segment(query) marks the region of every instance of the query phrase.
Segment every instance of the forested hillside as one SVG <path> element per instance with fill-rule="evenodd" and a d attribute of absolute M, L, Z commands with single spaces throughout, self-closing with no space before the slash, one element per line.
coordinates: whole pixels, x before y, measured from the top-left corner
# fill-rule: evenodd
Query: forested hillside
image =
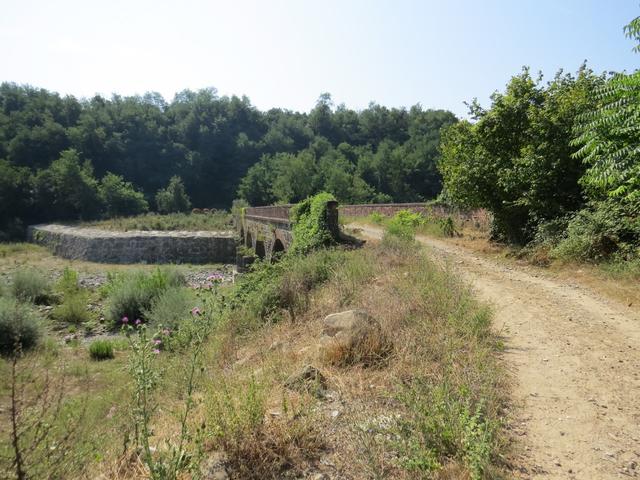
<path fill-rule="evenodd" d="M 406 110 L 372 104 L 361 112 L 333 105 L 329 94 L 321 95 L 315 107 L 307 114 L 277 109 L 261 112 L 245 97 L 219 97 L 214 89 L 180 92 L 170 103 L 154 92 L 143 96 L 79 99 L 32 87 L 5 83 L 0 86 L 0 228 L 4 237 L 20 235 L 25 224 L 42 221 L 84 219 L 140 213 L 158 208 L 157 193 L 172 181 L 168 191 L 184 189 L 194 207 L 229 207 L 233 199 L 241 196 L 253 204 L 298 201 L 319 190 L 331 191 L 342 202 L 417 201 L 435 197 L 442 187 L 436 167 L 440 127 L 457 122 L 451 112 L 427 110 L 418 105 Z M 183 209 L 190 202 L 179 202 Z"/>

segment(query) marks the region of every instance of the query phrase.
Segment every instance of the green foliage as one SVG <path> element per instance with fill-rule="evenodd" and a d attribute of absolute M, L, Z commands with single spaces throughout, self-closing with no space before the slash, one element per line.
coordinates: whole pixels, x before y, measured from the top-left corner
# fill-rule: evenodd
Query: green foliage
<path fill-rule="evenodd" d="M 232 310 L 241 311 L 240 317 L 244 317 L 245 327 L 250 329 L 255 324 L 261 324 L 266 320 L 274 318 L 283 310 L 289 313 L 290 317 L 294 319 L 297 313 L 307 307 L 310 293 L 319 285 L 328 280 L 335 266 L 341 262 L 344 254 L 337 250 L 319 250 L 305 255 L 287 254 L 279 262 L 273 263 L 258 261 L 252 264 L 251 271 L 240 278 L 228 296 L 228 305 Z"/>
<path fill-rule="evenodd" d="M 158 212 L 165 214 L 167 213 L 184 212 L 188 211 L 191 207 L 191 203 L 184 186 L 182 179 L 177 176 L 173 176 L 165 189 L 160 189 L 156 195 L 156 203 Z"/>
<path fill-rule="evenodd" d="M 60 219 L 95 218 L 99 213 L 101 209 L 99 194 L 98 183 L 93 175 L 93 169 L 89 161 L 81 162 L 79 153 L 74 148 L 61 152 L 60 158 L 52 162 L 46 170 L 40 170 L 35 177 L 36 207 L 49 213 L 52 218 Z"/>
<path fill-rule="evenodd" d="M 144 317 L 148 323 L 165 327 L 173 330 L 177 329 L 182 321 L 191 317 L 191 310 L 199 303 L 195 295 L 187 288 L 180 286 L 173 286 L 167 288 L 156 296 L 153 300 L 151 308 L 144 312 Z"/>
<path fill-rule="evenodd" d="M 595 262 L 599 262 L 610 259 L 615 256 L 620 259 L 631 260 L 639 256 L 640 234 L 640 220 L 637 215 L 631 214 L 620 200 L 611 199 L 606 201 L 593 203 L 589 208 L 581 210 L 571 217 L 567 224 L 566 231 L 557 245 L 551 252 L 552 256 L 562 259 Z"/>
<path fill-rule="evenodd" d="M 411 413 L 410 421 L 401 422 L 401 431 L 402 445 L 405 455 L 403 460 L 404 466 L 410 470 L 426 473 L 438 470 L 448 458 L 457 458 L 468 468 L 473 480 L 482 480 L 491 461 L 491 456 L 495 449 L 495 434 L 499 426 L 485 417 L 482 402 L 474 404 L 470 397 L 468 389 L 456 390 L 446 383 L 434 385 L 418 382 L 406 391 L 402 399 Z"/>
<path fill-rule="evenodd" d="M 87 293 L 80 291 L 63 296 L 64 297 L 63 302 L 55 307 L 53 314 L 54 317 L 57 321 L 68 324 L 79 325 L 85 323 L 92 317 L 87 309 L 88 298 Z"/>
<path fill-rule="evenodd" d="M 78 292 L 80 289 L 78 273 L 74 270 L 66 266 L 63 271 L 62 275 L 58 281 L 56 288 L 58 291 L 65 295 L 71 295 Z"/>
<path fill-rule="evenodd" d="M 369 220 L 375 224 L 382 224 L 385 218 L 385 216 L 377 212 L 374 212 L 369 215 Z"/>
<path fill-rule="evenodd" d="M 33 199 L 31 194 L 33 181 L 30 172 L 28 168 L 14 166 L 7 161 L 0 159 L 0 241 L 4 241 L 21 236 L 24 225 L 23 219 L 28 216 L 29 211 L 33 206 Z"/>
<path fill-rule="evenodd" d="M 27 86 L 0 83 L 0 233 L 9 238 L 22 237 L 26 225 L 50 221 L 85 219 L 144 212 L 146 203 L 161 189 L 159 207 L 160 211 L 185 211 L 187 202 L 182 194 L 176 202 L 166 187 L 176 175 L 184 180 L 183 192 L 197 206 L 228 208 L 237 194 L 254 205 L 278 202 L 296 202 L 322 190 L 330 192 L 343 203 L 413 201 L 434 197 L 440 190 L 440 176 L 435 166 L 439 154 L 437 148 L 441 127 L 457 122 L 455 116 L 448 111 L 424 110 L 419 104 L 407 109 L 372 104 L 361 112 L 333 105 L 328 95 L 323 95 L 309 114 L 277 109 L 261 112 L 245 97 L 223 97 L 211 88 L 197 91 L 183 90 L 169 103 L 156 93 L 126 97 L 115 95 L 108 99 L 97 95 L 85 101 Z"/>
<path fill-rule="evenodd" d="M 105 288 L 107 296 L 106 313 L 106 318 L 115 325 L 121 324 L 123 317 L 127 318 L 127 323 L 133 323 L 136 319 L 145 320 L 145 315 L 152 307 L 154 302 L 167 288 L 181 286 L 185 284 L 184 276 L 174 269 L 164 268 L 157 268 L 150 273 L 140 271 L 109 276 L 109 281 Z"/>
<path fill-rule="evenodd" d="M 387 223 L 387 227 L 385 230 L 385 236 L 392 236 L 404 241 L 413 241 L 415 235 L 415 231 L 418 226 L 424 225 L 426 219 L 421 215 L 407 210 L 403 210 L 396 213 Z"/>
<path fill-rule="evenodd" d="M 99 194 L 106 211 L 107 216 L 113 217 L 137 215 L 148 211 L 148 204 L 142 192 L 137 191 L 131 182 L 126 182 L 122 176 L 116 175 L 111 173 L 107 173 L 100 182 L 99 189 Z"/>
<path fill-rule="evenodd" d="M 328 203 L 336 201 L 334 196 L 326 192 L 322 192 L 299 203 L 291 208 L 290 217 L 292 224 L 293 242 L 290 249 L 293 253 L 305 253 L 318 248 L 332 244 L 336 241 L 335 234 L 329 227 L 329 214 Z"/>
<path fill-rule="evenodd" d="M 61 304 L 56 306 L 53 312 L 54 319 L 62 323 L 77 325 L 81 325 L 91 319 L 91 315 L 87 308 L 88 300 L 88 293 L 80 287 L 77 272 L 65 266 L 63 273 L 56 286 L 56 290 L 63 296 L 63 300 Z"/>
<path fill-rule="evenodd" d="M 573 156 L 574 148 L 570 145 L 575 119 L 593 108 L 594 104 L 591 94 L 604 80 L 583 66 L 576 76 L 558 73 L 552 81 L 544 86 L 541 81 L 532 79 L 527 69 L 511 79 L 504 93 L 494 93 L 491 108 L 486 111 L 474 103 L 470 110 L 477 123 L 464 121 L 450 127 L 443 132 L 441 145 L 442 157 L 439 164 L 448 196 L 458 205 L 467 208 L 487 208 L 494 216 L 494 237 L 517 243 L 530 241 L 539 223 L 565 215 L 580 208 L 584 201 L 578 181 L 585 173 L 585 166 Z"/>
<path fill-rule="evenodd" d="M 31 302 L 39 304 L 46 303 L 50 300 L 52 291 L 51 283 L 47 277 L 35 269 L 23 269 L 16 272 L 13 277 L 11 285 L 11 293 L 17 299 L 24 302 Z"/>
<path fill-rule="evenodd" d="M 98 339 L 100 340 L 95 340 L 90 344 L 89 349 L 90 358 L 93 360 L 100 361 L 114 358 L 114 348 L 113 344 L 110 340 L 106 340 Z"/>
<path fill-rule="evenodd" d="M 580 115 L 575 128 L 576 137 L 571 144 L 580 147 L 574 156 L 583 160 L 589 167 L 582 181 L 589 194 L 594 198 L 606 196 L 617 197 L 633 205 L 635 209 L 640 208 L 640 125 L 640 70 L 629 74 L 616 74 L 605 83 L 598 86 L 593 94 L 596 103 L 595 108 Z M 626 35 L 638 41 L 640 37 L 640 16 L 625 27 Z M 639 51 L 637 45 L 634 50 Z"/>
<path fill-rule="evenodd" d="M 87 222 L 84 225 L 112 231 L 129 231 L 134 230 L 147 231 L 151 230 L 166 231 L 175 231 L 180 230 L 189 231 L 212 230 L 225 230 L 230 228 L 231 224 L 231 218 L 227 212 L 223 211 L 218 211 L 211 213 L 198 214 L 184 213 L 176 213 L 161 215 L 153 213 L 132 217 L 125 217 L 117 218 L 95 222 Z"/>
<path fill-rule="evenodd" d="M 26 351 L 36 346 L 41 336 L 40 325 L 40 320 L 33 308 L 12 298 L 0 297 L 0 355 L 5 356 L 9 356 L 15 353 L 17 348 L 22 351 Z"/>

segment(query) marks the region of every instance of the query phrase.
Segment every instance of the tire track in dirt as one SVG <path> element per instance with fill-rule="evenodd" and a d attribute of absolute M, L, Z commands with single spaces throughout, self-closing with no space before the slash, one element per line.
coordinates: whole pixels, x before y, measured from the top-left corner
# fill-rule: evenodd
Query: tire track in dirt
<path fill-rule="evenodd" d="M 562 479 L 591 479 L 640 478 L 640 318 L 627 307 L 579 286 L 563 283 L 531 269 L 504 265 L 443 240 L 420 236 L 416 239 L 432 250 L 435 256 L 446 260 L 473 286 L 479 298 L 491 304 L 494 309 L 494 328 L 504 339 L 506 349 L 504 357 L 514 376 L 513 400 L 517 410 L 516 420 L 510 426 L 521 443 L 518 458 L 512 459 L 518 469 L 520 478 Z M 383 231 L 374 227 L 353 224 L 365 237 L 380 238 Z"/>

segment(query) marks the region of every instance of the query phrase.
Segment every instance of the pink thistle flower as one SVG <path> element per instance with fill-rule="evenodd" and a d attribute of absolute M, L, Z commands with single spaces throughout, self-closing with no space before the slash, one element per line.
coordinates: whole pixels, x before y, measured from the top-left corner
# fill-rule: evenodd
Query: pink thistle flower
<path fill-rule="evenodd" d="M 155 349 L 151 352 L 156 355 L 160 354 L 160 350 L 159 349 Z"/>
<path fill-rule="evenodd" d="M 124 316 L 123 316 L 121 320 L 121 321 L 123 324 L 127 324 L 129 321 L 128 317 Z"/>
<path fill-rule="evenodd" d="M 155 345 L 159 345 L 163 342 L 159 339 L 155 339 L 154 342 Z"/>
<path fill-rule="evenodd" d="M 193 316 L 197 316 L 201 315 L 201 311 L 198 307 L 194 307 L 193 309 L 192 307 L 191 313 Z"/>
<path fill-rule="evenodd" d="M 135 325 L 138 326 L 143 322 L 139 319 L 136 319 L 135 321 Z"/>

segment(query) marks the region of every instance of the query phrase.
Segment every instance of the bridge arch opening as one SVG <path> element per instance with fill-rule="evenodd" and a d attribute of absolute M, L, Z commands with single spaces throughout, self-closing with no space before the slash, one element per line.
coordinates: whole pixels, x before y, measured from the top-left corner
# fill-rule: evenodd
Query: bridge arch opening
<path fill-rule="evenodd" d="M 281 240 L 277 238 L 274 243 L 273 245 L 272 252 L 272 256 L 277 258 L 278 257 L 285 251 L 285 249 L 284 245 Z"/>
<path fill-rule="evenodd" d="M 260 258 L 265 258 L 266 254 L 264 241 L 258 240 L 257 239 L 255 246 L 255 251 L 256 255 Z"/>

